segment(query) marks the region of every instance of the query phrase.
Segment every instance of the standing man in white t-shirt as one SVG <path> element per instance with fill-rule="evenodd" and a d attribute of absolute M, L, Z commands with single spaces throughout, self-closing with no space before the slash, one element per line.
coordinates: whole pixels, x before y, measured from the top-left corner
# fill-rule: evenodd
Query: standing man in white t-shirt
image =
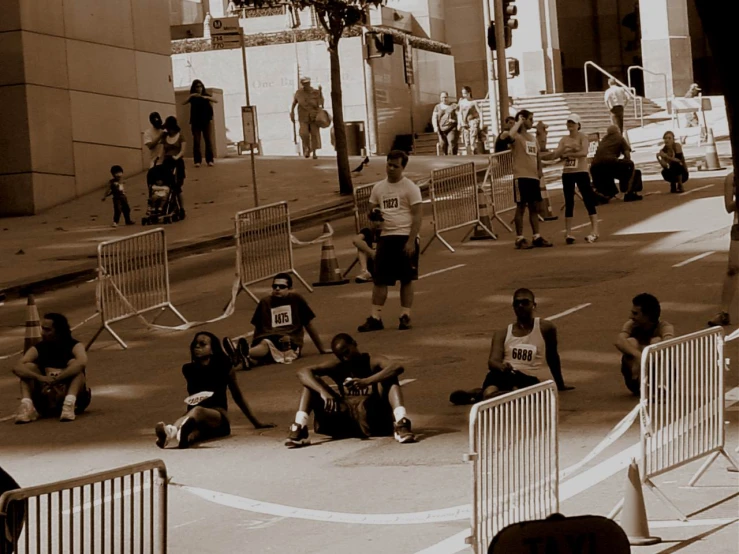
<path fill-rule="evenodd" d="M 628 94 L 624 88 L 620 86 L 614 78 L 610 78 L 608 82 L 609 86 L 605 93 L 604 98 L 605 103 L 611 114 L 612 123 L 618 126 L 623 135 L 624 130 L 624 111 L 629 102 L 629 98 Z"/>
<path fill-rule="evenodd" d="M 152 112 L 149 116 L 150 126 L 144 133 L 144 145 L 148 148 L 150 156 L 150 168 L 163 161 L 163 139 L 162 141 L 163 127 L 162 118 L 158 112 Z"/>
<path fill-rule="evenodd" d="M 413 302 L 413 281 L 418 279 L 419 235 L 422 219 L 422 198 L 420 189 L 415 183 L 402 175 L 409 159 L 407 153 L 394 149 L 387 156 L 386 170 L 387 178 L 373 186 L 369 202 L 371 212 L 378 210 L 382 216 L 382 230 L 377 244 L 373 280 L 372 309 L 371 314 L 363 324 L 358 327 L 359 332 L 377 331 L 384 328 L 381 313 L 387 298 L 388 286 L 394 286 L 397 280 L 401 282 L 400 293 L 401 311 L 399 325 L 400 330 L 411 329 L 410 313 Z"/>

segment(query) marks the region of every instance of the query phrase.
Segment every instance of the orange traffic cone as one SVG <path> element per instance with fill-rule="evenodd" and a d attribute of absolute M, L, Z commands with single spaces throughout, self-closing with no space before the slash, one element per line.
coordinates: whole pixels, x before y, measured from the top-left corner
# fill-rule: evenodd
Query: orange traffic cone
<path fill-rule="evenodd" d="M 540 203 L 539 209 L 540 215 L 543 220 L 548 221 L 557 220 L 558 216 L 554 214 L 547 189 L 545 184 L 541 183 L 540 187 L 542 199 Z"/>
<path fill-rule="evenodd" d="M 479 186 L 478 191 L 478 201 L 480 222 L 488 229 L 492 231 L 493 227 L 487 202 L 487 196 L 483 188 Z M 485 240 L 498 239 L 494 234 L 492 235 L 477 223 L 473 234 L 470 238 L 470 240 Z"/>
<path fill-rule="evenodd" d="M 705 149 L 705 166 L 702 168 L 710 171 L 724 169 L 720 166 L 720 162 L 718 157 L 714 135 L 712 130 L 710 127 L 707 132 L 707 137 Z"/>
<path fill-rule="evenodd" d="M 341 269 L 339 267 L 333 243 L 330 235 L 322 244 L 320 268 L 319 281 L 314 283 L 313 286 L 325 286 L 340 285 L 349 283 L 349 279 L 343 278 Z M 324 224 L 323 233 L 327 234 L 331 232 L 329 224 Z"/>
<path fill-rule="evenodd" d="M 23 352 L 25 353 L 28 349 L 41 341 L 41 328 L 39 315 L 33 294 L 29 294 L 27 304 L 26 329 L 25 334 Z"/>
<path fill-rule="evenodd" d="M 621 520 L 621 526 L 628 537 L 630 545 L 635 546 L 651 545 L 661 542 L 661 538 L 650 536 L 648 523 L 642 489 L 642 485 L 639 474 L 639 469 L 635 460 L 633 458 L 628 470 L 626 486 L 624 497 L 624 503 Z"/>

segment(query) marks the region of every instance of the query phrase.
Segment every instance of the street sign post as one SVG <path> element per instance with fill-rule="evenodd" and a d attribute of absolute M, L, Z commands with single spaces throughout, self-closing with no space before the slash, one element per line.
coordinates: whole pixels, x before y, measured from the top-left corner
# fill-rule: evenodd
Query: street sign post
<path fill-rule="evenodd" d="M 258 146 L 259 141 L 257 129 L 257 115 L 256 106 L 247 106 L 241 108 L 243 140 L 245 146 L 248 145 L 250 150 L 250 156 L 253 186 L 253 194 L 255 207 L 259 206 L 257 183 L 255 163 L 254 148 Z"/>

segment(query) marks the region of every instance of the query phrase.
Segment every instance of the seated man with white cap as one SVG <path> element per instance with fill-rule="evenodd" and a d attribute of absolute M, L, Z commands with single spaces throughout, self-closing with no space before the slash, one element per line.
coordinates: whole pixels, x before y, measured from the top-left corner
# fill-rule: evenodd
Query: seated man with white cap
<path fill-rule="evenodd" d="M 316 151 L 321 148 L 320 128 L 315 120 L 319 112 L 323 109 L 324 103 L 323 93 L 320 89 L 314 89 L 311 85 L 311 81 L 310 77 L 303 76 L 300 80 L 301 88 L 296 91 L 290 111 L 290 120 L 295 123 L 295 107 L 298 107 L 299 134 L 301 139 L 304 158 L 308 158 L 312 155 L 313 159 L 317 159 L 317 155 Z"/>

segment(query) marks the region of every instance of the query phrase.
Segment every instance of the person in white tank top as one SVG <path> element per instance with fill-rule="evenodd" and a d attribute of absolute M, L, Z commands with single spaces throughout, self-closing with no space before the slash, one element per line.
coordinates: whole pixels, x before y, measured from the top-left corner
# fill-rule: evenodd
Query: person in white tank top
<path fill-rule="evenodd" d="M 735 177 L 734 171 L 725 178 L 724 185 L 724 202 L 727 213 L 733 213 L 733 222 L 730 233 L 730 242 L 728 266 L 723 285 L 722 292 L 720 312 L 708 322 L 708 326 L 726 326 L 731 324 L 729 312 L 734 300 L 739 283 L 739 184 Z"/>
<path fill-rule="evenodd" d="M 552 322 L 534 316 L 536 305 L 534 293 L 528 289 L 520 288 L 513 294 L 513 308 L 517 319 L 504 330 L 497 330 L 493 336 L 488 364 L 488 373 L 481 388 L 455 391 L 450 396 L 450 402 L 460 405 L 473 403 L 496 396 L 502 393 L 532 386 L 547 378 L 544 369 L 548 369 L 560 392 L 574 389 L 574 387 L 565 385 L 561 371 L 561 365 L 558 351 L 556 326 Z"/>

